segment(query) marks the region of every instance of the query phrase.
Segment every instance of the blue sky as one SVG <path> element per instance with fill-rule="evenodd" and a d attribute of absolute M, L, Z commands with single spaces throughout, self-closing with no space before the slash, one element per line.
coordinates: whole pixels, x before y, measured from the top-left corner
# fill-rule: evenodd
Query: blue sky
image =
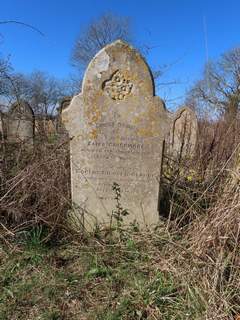
<path fill-rule="evenodd" d="M 133 35 L 137 44 L 146 44 L 153 47 L 146 59 L 153 68 L 164 65 L 170 65 L 163 81 L 177 81 L 176 85 L 160 87 L 157 92 L 168 101 L 169 107 L 182 103 L 186 91 L 200 76 L 208 55 L 210 59 L 218 58 L 222 53 L 240 44 L 240 21 L 239 17 L 240 7 L 240 0 L 204 0 L 200 1 L 191 0 L 96 0 L 78 1 L 74 0 L 1 0 L 0 21 L 7 20 L 18 20 L 32 25 L 44 33 L 44 37 L 22 26 L 16 25 L 0 25 L 0 32 L 2 36 L 0 40 L 0 52 L 5 56 L 10 55 L 13 66 L 17 71 L 29 73 L 35 70 L 43 70 L 59 78 L 67 78 L 73 70 L 70 64 L 70 57 L 74 42 L 78 35 L 88 23 L 105 12 L 110 12 L 122 16 L 127 16 L 131 18 Z M 204 32 L 204 20 L 206 24 L 206 32 Z M 206 50 L 206 38 L 208 51 Z"/>

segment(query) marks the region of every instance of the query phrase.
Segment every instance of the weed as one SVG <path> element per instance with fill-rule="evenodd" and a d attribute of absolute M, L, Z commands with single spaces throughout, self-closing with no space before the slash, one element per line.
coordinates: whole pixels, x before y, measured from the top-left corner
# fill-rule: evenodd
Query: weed
<path fill-rule="evenodd" d="M 121 204 L 121 190 L 119 184 L 118 184 L 115 182 L 114 181 L 112 188 L 113 191 L 115 195 L 114 199 L 116 200 L 116 207 L 112 212 L 112 217 L 116 220 L 117 224 L 117 228 L 120 229 L 120 226 L 121 228 L 123 222 L 123 218 L 129 214 L 128 210 L 123 208 Z"/>

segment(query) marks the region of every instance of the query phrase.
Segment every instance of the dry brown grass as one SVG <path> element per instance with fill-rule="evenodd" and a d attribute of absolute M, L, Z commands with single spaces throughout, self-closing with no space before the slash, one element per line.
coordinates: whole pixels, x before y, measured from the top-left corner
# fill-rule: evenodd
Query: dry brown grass
<path fill-rule="evenodd" d="M 64 225 L 67 209 L 70 205 L 69 152 L 68 147 L 66 142 L 61 143 L 57 142 L 53 143 L 42 142 L 37 144 L 33 148 L 22 145 L 11 145 L 5 146 L 5 157 L 3 165 L 4 178 L 1 190 L 0 209 L 1 223 L 14 232 L 17 230 L 39 225 L 45 225 L 54 232 L 61 228 Z"/>
<path fill-rule="evenodd" d="M 240 203 L 239 172 L 240 132 L 238 123 L 228 125 L 222 122 L 212 124 L 206 121 L 200 124 L 199 144 L 195 158 L 176 163 L 170 159 L 165 163 L 165 195 L 170 205 L 165 206 L 166 218 L 159 229 L 153 232 L 122 231 L 121 237 L 112 240 L 101 234 L 96 235 L 86 244 L 73 237 L 69 240 L 75 257 L 78 247 L 99 262 L 97 267 L 92 263 L 84 272 L 88 274 L 92 272 L 91 278 L 80 290 L 87 297 L 81 304 L 78 297 L 69 302 L 69 317 L 76 312 L 82 312 L 82 304 L 88 309 L 85 319 L 96 319 L 92 316 L 100 310 L 101 304 L 107 308 L 98 319 L 121 319 L 110 317 L 110 312 L 120 312 L 123 319 L 136 319 L 135 308 L 144 315 L 141 319 L 160 319 L 167 315 L 171 318 L 175 312 L 176 319 L 185 319 L 187 311 L 191 309 L 195 319 L 230 319 L 235 320 L 240 313 L 240 256 L 239 243 L 240 224 L 239 215 Z M 65 229 L 65 218 L 70 202 L 69 167 L 68 150 L 66 143 L 42 143 L 33 150 L 26 150 L 20 147 L 13 149 L 5 148 L 4 176 L 1 192 L 0 222 L 1 236 L 7 244 L 11 244 L 9 238 L 14 238 L 20 230 L 41 225 L 47 226 L 51 235 L 57 236 L 58 232 Z M 67 264 L 67 273 L 75 273 L 81 278 L 82 266 L 87 260 L 72 262 L 71 258 Z M 170 289 L 169 309 L 162 309 L 158 303 L 158 295 L 167 293 Z M 134 277 L 127 278 L 135 272 L 145 279 L 140 286 L 136 285 L 137 281 Z M 166 287 L 159 287 L 159 280 L 166 281 Z M 127 289 L 125 291 L 120 289 L 123 283 Z M 159 271 L 164 280 L 158 278 Z M 130 300 L 130 306 L 123 303 Z M 43 240 L 49 239 L 48 235 Z M 112 276 L 115 271 L 117 276 Z M 58 297 L 62 301 L 64 297 Z M 173 286 L 175 291 L 170 290 Z"/>

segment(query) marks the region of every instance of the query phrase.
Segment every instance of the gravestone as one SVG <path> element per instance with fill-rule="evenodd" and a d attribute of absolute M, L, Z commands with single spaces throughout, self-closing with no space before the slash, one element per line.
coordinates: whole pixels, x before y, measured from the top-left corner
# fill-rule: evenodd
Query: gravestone
<path fill-rule="evenodd" d="M 49 135 L 55 135 L 57 132 L 55 119 L 53 117 L 52 119 L 50 118 L 46 120 L 45 123 L 45 130 L 47 134 L 47 135 L 51 136 Z"/>
<path fill-rule="evenodd" d="M 22 143 L 33 144 L 34 134 L 34 114 L 32 109 L 28 103 L 24 101 L 19 101 L 14 103 L 11 107 L 8 117 L 8 129 L 7 138 L 8 142 L 13 143 Z"/>
<path fill-rule="evenodd" d="M 57 123 L 57 132 L 60 134 L 66 134 L 66 131 L 63 124 L 62 118 L 62 114 L 63 110 L 67 108 L 70 104 L 72 99 L 72 96 L 66 96 L 61 99 L 58 110 Z"/>
<path fill-rule="evenodd" d="M 2 112 L 0 110 L 0 143 L 4 141 L 5 134 L 4 121 L 4 116 Z"/>
<path fill-rule="evenodd" d="M 5 143 L 6 134 L 4 114 L 0 111 L 0 191 L 2 191 L 4 187 L 4 168 L 4 164 L 5 152 L 4 154 L 5 148 Z"/>
<path fill-rule="evenodd" d="M 60 108 L 59 113 L 61 114 L 63 110 L 67 108 L 70 104 L 72 99 L 72 96 L 66 96 L 64 97 L 63 97 L 60 103 Z"/>
<path fill-rule="evenodd" d="M 108 227 L 113 219 L 112 212 L 116 207 L 115 195 L 112 189 L 114 183 L 119 184 L 121 191 L 121 206 L 128 211 L 128 215 L 124 217 L 123 224 L 128 224 L 135 222 L 141 227 L 151 227 L 156 225 L 159 220 L 158 204 L 159 200 L 161 169 L 164 137 L 168 133 L 171 120 L 162 100 L 154 94 L 154 83 L 150 69 L 139 53 L 127 44 L 119 40 L 102 49 L 89 64 L 83 80 L 81 93 L 73 98 L 69 107 L 63 110 L 63 122 L 70 136 L 71 176 L 72 200 L 76 208 L 75 213 L 86 229 L 91 230 L 97 225 Z"/>
<path fill-rule="evenodd" d="M 169 154 L 175 158 L 192 158 L 194 155 L 196 149 L 197 139 L 198 125 L 196 115 L 194 111 L 188 107 L 185 106 L 177 110 L 177 112 L 173 115 L 173 119 L 172 124 L 170 128 L 170 133 L 167 148 L 169 150 Z"/>

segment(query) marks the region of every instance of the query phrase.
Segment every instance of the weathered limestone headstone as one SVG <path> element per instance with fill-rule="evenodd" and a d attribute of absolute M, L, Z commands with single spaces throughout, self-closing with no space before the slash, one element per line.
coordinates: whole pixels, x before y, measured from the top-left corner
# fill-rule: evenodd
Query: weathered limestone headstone
<path fill-rule="evenodd" d="M 177 112 L 173 115 L 173 119 L 170 131 L 169 139 L 167 147 L 171 156 L 179 158 L 179 157 L 184 158 L 190 158 L 194 155 L 196 148 L 198 127 L 196 115 L 194 111 L 188 107 L 185 106 L 177 110 Z"/>
<path fill-rule="evenodd" d="M 57 132 L 60 134 L 66 134 L 66 130 L 63 124 L 62 119 L 62 114 L 63 110 L 67 108 L 70 104 L 72 99 L 72 96 L 64 96 L 60 102 L 58 110 L 57 123 Z"/>
<path fill-rule="evenodd" d="M 67 108 L 70 104 L 72 99 L 72 96 L 66 96 L 64 97 L 63 97 L 60 103 L 60 108 L 59 113 L 62 113 L 63 110 Z"/>
<path fill-rule="evenodd" d="M 28 103 L 24 101 L 19 101 L 14 103 L 11 107 L 9 114 L 8 123 L 8 131 L 7 136 L 8 142 L 15 143 L 21 143 L 23 142 L 29 144 L 33 144 L 34 132 L 34 114 L 32 109 Z"/>
<path fill-rule="evenodd" d="M 4 187 L 4 163 L 5 165 L 4 161 L 5 153 L 4 154 L 5 146 L 5 140 L 6 136 L 5 119 L 4 115 L 0 110 L 0 190 L 1 192 Z"/>
<path fill-rule="evenodd" d="M 45 121 L 45 126 L 47 135 L 55 135 L 57 132 L 56 128 L 55 119 L 52 119 L 50 118 Z"/>
<path fill-rule="evenodd" d="M 3 141 L 6 134 L 5 135 L 4 120 L 4 116 L 2 112 L 0 110 L 0 142 L 1 142 Z"/>
<path fill-rule="evenodd" d="M 73 98 L 69 107 L 63 110 L 63 120 L 70 137 L 71 169 L 72 201 L 78 208 L 78 216 L 86 229 L 91 230 L 96 224 L 100 225 L 109 226 L 112 216 L 112 212 L 116 207 L 115 195 L 111 188 L 116 183 L 121 187 L 121 204 L 124 209 L 128 209 L 129 215 L 124 218 L 124 223 L 128 224 L 135 221 L 142 227 L 157 225 L 159 218 L 158 205 L 160 186 L 160 178 L 164 137 L 169 130 L 170 118 L 161 99 L 154 95 L 154 84 L 150 70 L 143 58 L 131 47 L 121 41 L 117 41 L 102 49 L 91 61 L 86 71 L 82 86 L 82 92 Z"/>

